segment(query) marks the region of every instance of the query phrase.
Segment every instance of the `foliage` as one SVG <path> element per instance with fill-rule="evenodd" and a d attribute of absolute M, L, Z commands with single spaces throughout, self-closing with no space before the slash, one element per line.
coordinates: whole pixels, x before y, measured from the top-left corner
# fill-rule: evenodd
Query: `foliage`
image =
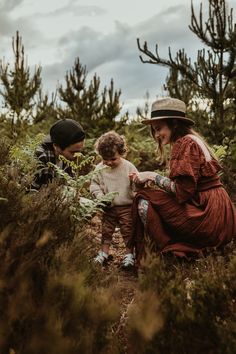
<path fill-rule="evenodd" d="M 209 255 L 193 262 L 179 262 L 173 258 L 159 258 L 149 253 L 147 257 L 143 262 L 143 273 L 140 277 L 140 293 L 134 306 L 130 308 L 129 339 L 135 353 L 214 353 L 234 353 L 236 348 L 235 333 L 236 318 L 235 313 L 235 295 L 236 291 L 235 274 L 236 256 L 235 252 L 230 255 L 217 253 Z"/>
<path fill-rule="evenodd" d="M 140 119 L 149 116 L 148 105 L 137 111 L 137 119 L 129 122 L 127 114 L 118 122 L 120 91 L 115 91 L 113 81 L 100 94 L 100 78 L 95 75 L 90 84 L 86 87 L 86 68 L 76 59 L 74 68 L 66 75 L 66 87 L 59 87 L 59 96 L 66 106 L 55 107 L 56 94 L 51 99 L 41 91 L 41 68 L 36 69 L 34 76 L 30 79 L 30 73 L 24 57 L 24 49 L 18 31 L 13 46 L 15 57 L 15 66 L 11 71 L 8 64 L 1 63 L 0 72 L 5 89 L 2 93 L 8 113 L 0 116 L 0 133 L 6 139 L 1 139 L 0 162 L 0 297 L 1 318 L 0 349 L 1 354 L 12 352 L 19 354 L 43 354 L 112 353 L 124 352 L 125 348 L 117 348 L 116 338 L 112 337 L 112 328 L 118 319 L 117 294 L 114 294 L 113 279 L 104 280 L 104 275 L 94 267 L 91 261 L 94 254 L 94 245 L 88 237 L 90 218 L 115 196 L 110 194 L 98 200 L 91 198 L 88 189 L 89 180 L 98 172 L 92 171 L 95 157 L 93 146 L 95 139 L 106 130 L 114 129 L 125 135 L 129 149 L 127 158 L 133 162 L 139 170 L 158 170 L 163 168 L 156 157 L 156 146 L 147 128 L 140 123 Z M 229 248 L 229 253 L 216 253 L 191 263 L 180 263 L 171 258 L 157 258 L 149 253 L 142 265 L 142 273 L 139 278 L 140 290 L 128 311 L 127 338 L 130 353 L 232 353 L 236 351 L 235 330 L 236 326 L 235 307 L 236 285 L 235 280 L 236 252 Z M 204 51 L 200 50 L 196 69 L 205 69 L 198 75 L 191 71 L 191 66 L 184 52 L 179 52 L 175 60 L 169 59 L 172 65 L 167 83 L 168 91 L 176 97 L 187 99 L 189 112 L 194 112 L 199 129 L 214 143 L 213 150 L 224 167 L 223 180 L 230 186 L 234 177 L 236 156 L 234 131 L 235 125 L 235 71 L 232 67 L 236 55 L 230 43 L 236 39 L 230 14 L 228 21 L 228 46 L 224 47 L 229 55 L 223 67 L 214 61 L 217 56 L 209 55 L 208 61 Z M 84 150 L 85 157 L 79 153 L 75 162 L 66 161 L 78 177 L 73 179 L 53 164 L 59 178 L 34 193 L 26 192 L 36 170 L 34 151 L 42 138 L 39 132 L 48 132 L 50 125 L 59 117 L 66 116 L 80 121 L 90 137 Z M 222 13 L 216 7 L 212 14 L 212 22 L 208 20 L 205 34 L 210 33 L 211 47 L 217 52 L 216 43 L 225 44 L 225 32 L 221 33 L 222 42 L 218 41 L 219 25 L 214 38 L 215 24 L 225 15 L 224 0 L 210 0 L 210 10 L 215 3 L 222 7 Z M 219 90 L 214 98 L 210 96 L 209 83 L 215 87 L 215 73 L 225 79 L 224 101 Z M 189 65 L 190 72 L 197 81 L 193 82 L 177 68 L 179 64 Z M 202 20 L 198 24 L 192 7 L 192 30 L 201 32 Z M 207 97 L 206 107 L 199 109 L 199 99 Z M 223 127 L 219 108 L 223 101 L 224 112 Z M 17 139 L 17 145 L 12 146 L 12 141 L 6 137 Z M 30 139 L 25 138 L 25 132 L 30 133 Z M 210 71 L 205 65 L 209 61 Z M 223 18 L 223 31 L 226 23 Z"/>
<path fill-rule="evenodd" d="M 94 160 L 93 156 L 88 157 L 84 157 L 81 153 L 76 153 L 77 161 L 69 161 L 61 156 L 60 159 L 66 162 L 68 166 L 72 167 L 73 174 L 77 177 L 75 178 L 70 176 L 62 170 L 57 166 L 50 164 L 56 171 L 58 177 L 64 181 L 64 185 L 62 188 L 62 195 L 68 204 L 70 202 L 69 208 L 71 212 L 71 215 L 76 221 L 81 222 L 88 220 L 109 203 L 115 198 L 116 192 L 110 192 L 103 196 L 98 199 L 93 199 L 87 188 L 92 178 L 100 172 L 100 170 L 93 170 L 86 174 L 80 174 L 80 172 L 86 165 L 90 165 Z"/>
<path fill-rule="evenodd" d="M 29 67 L 27 63 L 22 38 L 17 30 L 16 37 L 12 39 L 12 46 L 15 60 L 13 69 L 11 68 L 9 63 L 5 63 L 4 61 L 0 61 L 0 78 L 3 88 L 0 92 L 0 94 L 3 98 L 3 103 L 4 113 L 1 118 L 0 122 L 0 126 L 3 130 L 5 135 L 14 141 L 18 141 L 23 138 L 24 138 L 30 127 L 33 125 L 52 118 L 55 120 L 58 115 L 55 107 L 56 99 L 56 94 L 52 94 L 51 98 L 42 92 L 41 79 L 41 66 L 36 67 L 33 75 L 31 75 Z"/>
<path fill-rule="evenodd" d="M 225 153 L 220 160 L 221 160 L 223 168 L 223 172 L 222 179 L 224 184 L 227 188 L 230 195 L 231 194 L 235 199 L 236 193 L 236 178 L 235 180 L 236 172 L 236 143 L 235 139 L 231 140 L 230 140 L 226 138 L 224 141 L 224 146 L 223 146 Z"/>
<path fill-rule="evenodd" d="M 25 60 L 24 47 L 22 43 L 22 39 L 17 30 L 16 37 L 12 41 L 12 45 L 15 58 L 14 68 L 9 70 L 9 65 L 1 61 L 0 68 L 0 77 L 4 90 L 0 90 L 0 94 L 4 100 L 4 105 L 8 112 L 11 125 L 11 137 L 15 139 L 22 129 L 25 129 L 30 121 L 34 104 L 33 100 L 41 85 L 41 67 L 37 68 L 32 78 L 30 76 L 30 70 Z"/>
<path fill-rule="evenodd" d="M 140 123 L 139 120 L 134 120 L 128 124 L 121 129 L 120 128 L 120 132 L 124 135 L 126 139 L 128 148 L 127 159 L 131 161 L 140 171 L 151 170 L 158 168 L 159 164 L 157 152 L 156 144 L 150 134 L 147 127 Z"/>
<path fill-rule="evenodd" d="M 49 98 L 49 96 L 46 92 L 46 94 L 43 93 L 41 87 L 38 92 L 38 95 L 36 105 L 36 111 L 32 116 L 33 122 L 36 126 L 41 122 L 45 123 L 46 121 L 51 120 L 54 122 L 59 116 L 57 110 L 56 103 L 57 93 L 52 93 L 51 98 Z"/>
<path fill-rule="evenodd" d="M 110 335 L 111 324 L 117 319 L 118 312 L 116 303 L 112 299 L 112 290 L 96 287 L 100 275 L 90 262 L 93 254 L 92 245 L 85 235 L 85 230 L 88 226 L 88 212 L 77 210 L 82 208 L 76 195 L 66 199 L 62 191 L 62 185 L 56 181 L 34 193 L 25 193 L 25 182 L 19 171 L 27 171 L 27 165 L 31 165 L 31 149 L 35 144 L 30 141 L 24 151 L 20 154 L 20 147 L 11 147 L 7 145 L 3 152 L 9 156 L 0 156 L 1 165 L 0 170 L 0 255 L 1 259 L 0 272 L 0 296 L 1 318 L 0 353 L 9 354 L 10 348 L 19 354 L 36 353 L 90 353 L 94 352 L 109 353 L 112 342 Z M 17 166 L 14 174 L 10 173 L 12 167 L 16 162 Z M 77 185 L 81 188 L 85 180 L 80 180 Z"/>
<path fill-rule="evenodd" d="M 81 65 L 79 58 L 75 59 L 74 67 L 65 75 L 66 86 L 64 89 L 62 85 L 57 89 L 61 100 L 67 105 L 65 109 L 61 109 L 61 115 L 77 120 L 80 122 L 89 136 L 97 136 L 108 130 L 111 130 L 120 125 L 124 124 L 126 120 L 124 116 L 118 123 L 115 119 L 118 115 L 121 109 L 119 99 L 122 92 L 114 90 L 114 84 L 112 79 L 109 88 L 105 87 L 100 94 L 100 78 L 95 74 L 89 85 L 86 85 L 87 73 L 86 67 Z"/>
<path fill-rule="evenodd" d="M 147 91 L 144 97 L 145 100 L 144 105 L 143 107 L 138 106 L 136 110 L 137 119 L 138 121 L 141 120 L 148 119 L 150 116 L 150 101 L 149 103 L 150 96 L 148 91 Z"/>
<path fill-rule="evenodd" d="M 20 166 L 22 171 L 25 175 L 26 174 L 32 173 L 32 170 L 35 170 L 36 166 L 36 161 L 34 157 L 34 152 L 37 147 L 42 141 L 44 137 L 44 135 L 42 134 L 38 134 L 34 139 L 26 138 L 24 144 L 21 144 L 13 145 L 10 150 L 10 158 L 14 163 L 14 165 Z"/>

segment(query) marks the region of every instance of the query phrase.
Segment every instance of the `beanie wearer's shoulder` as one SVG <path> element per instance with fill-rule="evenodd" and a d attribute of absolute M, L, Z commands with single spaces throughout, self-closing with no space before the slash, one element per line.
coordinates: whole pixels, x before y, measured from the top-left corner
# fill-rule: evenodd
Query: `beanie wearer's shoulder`
<path fill-rule="evenodd" d="M 35 156 L 37 159 L 38 160 L 43 163 L 46 164 L 49 162 L 55 163 L 55 159 L 56 160 L 54 151 L 53 147 L 53 143 L 49 141 L 43 141 L 41 145 L 39 145 L 35 151 Z"/>

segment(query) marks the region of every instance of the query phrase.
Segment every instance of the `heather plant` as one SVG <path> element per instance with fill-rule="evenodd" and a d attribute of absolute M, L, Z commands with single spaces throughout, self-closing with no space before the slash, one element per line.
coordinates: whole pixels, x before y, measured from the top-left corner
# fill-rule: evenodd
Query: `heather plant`
<path fill-rule="evenodd" d="M 235 330 L 235 293 L 236 289 L 235 276 L 236 254 L 231 248 L 228 253 L 223 254 L 217 251 L 212 255 L 207 255 L 193 262 L 180 262 L 171 257 L 155 257 L 150 252 L 142 263 L 143 273 L 140 277 L 140 293 L 134 306 L 130 308 L 129 333 L 130 346 L 134 348 L 133 353 L 234 353 L 236 349 Z"/>
<path fill-rule="evenodd" d="M 77 194 L 67 197 L 62 192 L 63 186 L 60 179 L 54 181 L 37 192 L 26 192 L 26 179 L 22 177 L 26 171 L 31 171 L 34 159 L 30 147 L 35 146 L 31 141 L 23 151 L 19 151 L 19 147 L 6 147 L 4 157 L 0 151 L 0 211 L 1 215 L 0 224 L 0 304 L 1 312 L 0 325 L 1 329 L 0 340 L 0 354 L 9 354 L 11 348 L 16 353 L 24 354 L 31 353 L 91 353 L 95 352 L 109 353 L 113 340 L 110 335 L 111 324 L 117 319 L 118 314 L 117 305 L 112 299 L 112 291 L 106 287 L 98 288 L 97 283 L 100 275 L 90 262 L 94 251 L 84 231 L 89 227 L 88 220 L 92 212 L 92 207 L 87 213 L 85 205 L 83 212 L 77 211 L 81 208 L 80 201 Z M 86 177 L 82 175 L 82 179 L 77 181 L 76 186 L 81 193 L 83 183 L 86 183 Z M 65 186 L 71 187 L 72 180 L 64 180 Z M 17 168 L 11 173 L 15 163 Z M 98 206 L 93 203 L 94 211 Z"/>

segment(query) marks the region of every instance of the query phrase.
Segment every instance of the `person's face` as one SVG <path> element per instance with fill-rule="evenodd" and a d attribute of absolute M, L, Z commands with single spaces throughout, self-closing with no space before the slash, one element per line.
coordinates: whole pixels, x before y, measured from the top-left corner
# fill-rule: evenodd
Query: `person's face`
<path fill-rule="evenodd" d="M 117 167 L 121 162 L 121 160 L 122 156 L 117 152 L 113 155 L 114 156 L 108 159 L 109 158 L 101 158 L 103 159 L 103 163 L 108 166 L 112 168 L 112 169 Z"/>
<path fill-rule="evenodd" d="M 66 159 L 70 161 L 74 161 L 76 158 L 75 154 L 79 152 L 83 149 L 84 143 L 84 141 L 83 141 L 70 145 L 64 149 L 62 150 L 59 146 L 55 145 L 54 145 L 57 156 L 61 155 L 66 158 Z"/>
<path fill-rule="evenodd" d="M 152 127 L 153 135 L 156 141 L 160 142 L 161 145 L 165 145 L 170 143 L 171 139 L 171 131 L 165 121 L 160 121 L 162 120 L 155 122 L 152 123 Z"/>

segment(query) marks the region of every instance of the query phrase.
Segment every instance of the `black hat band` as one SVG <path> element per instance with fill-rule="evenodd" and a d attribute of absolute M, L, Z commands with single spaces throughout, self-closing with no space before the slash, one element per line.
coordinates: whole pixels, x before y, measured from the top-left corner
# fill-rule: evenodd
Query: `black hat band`
<path fill-rule="evenodd" d="M 172 110 L 156 110 L 151 112 L 151 118 L 156 117 L 154 118 L 162 117 L 166 117 L 170 116 L 177 117 L 185 117 L 185 113 L 180 111 Z"/>

